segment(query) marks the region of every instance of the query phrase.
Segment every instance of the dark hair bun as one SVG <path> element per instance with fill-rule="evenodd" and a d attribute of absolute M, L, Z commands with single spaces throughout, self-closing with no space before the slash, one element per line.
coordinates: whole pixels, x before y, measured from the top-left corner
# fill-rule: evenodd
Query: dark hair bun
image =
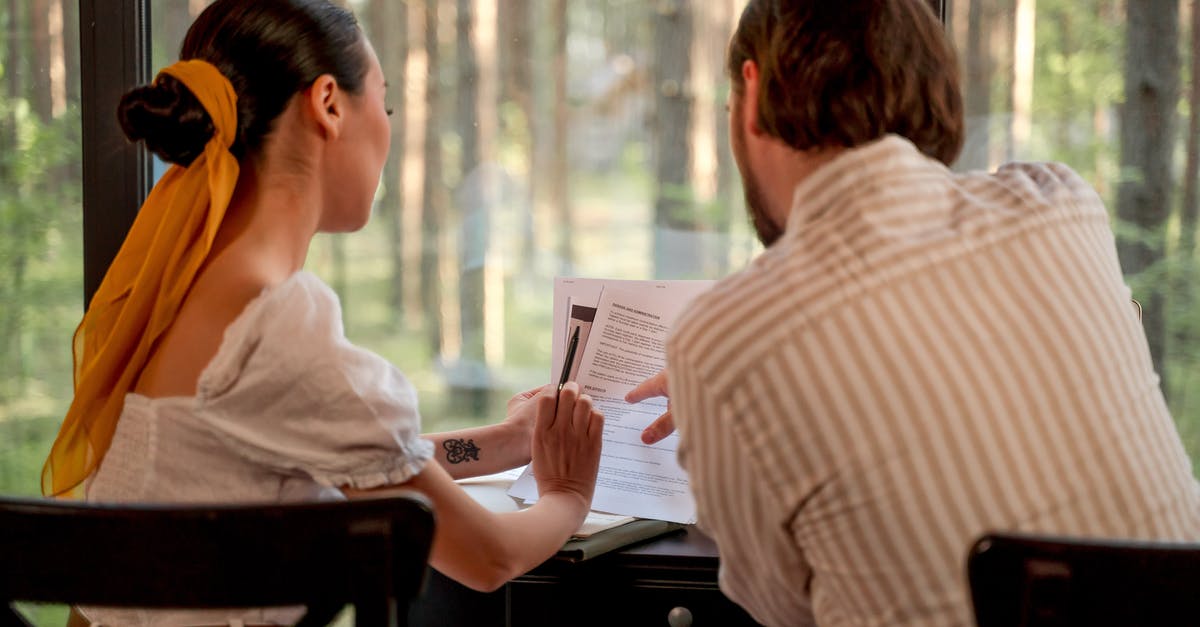
<path fill-rule="evenodd" d="M 123 96 L 118 108 L 118 118 L 124 132 L 131 142 L 144 141 L 147 148 L 165 161 L 187 167 L 203 150 L 215 131 L 211 118 L 198 100 L 182 82 L 172 76 L 163 74 L 152 84 L 135 88 Z"/>

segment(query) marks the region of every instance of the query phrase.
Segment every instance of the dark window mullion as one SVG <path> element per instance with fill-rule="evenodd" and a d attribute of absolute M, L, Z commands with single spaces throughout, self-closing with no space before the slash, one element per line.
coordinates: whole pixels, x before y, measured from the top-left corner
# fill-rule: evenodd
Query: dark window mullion
<path fill-rule="evenodd" d="M 930 0 L 930 1 L 935 13 L 945 25 L 947 17 L 947 7 L 949 0 Z"/>
<path fill-rule="evenodd" d="M 149 28 L 149 0 L 80 0 L 80 56 L 83 171 L 84 305 L 88 305 L 124 238 L 152 184 L 151 159 L 144 149 L 127 141 L 116 120 L 116 108 L 122 94 L 133 86 L 146 83 L 150 79 L 151 58 Z"/>

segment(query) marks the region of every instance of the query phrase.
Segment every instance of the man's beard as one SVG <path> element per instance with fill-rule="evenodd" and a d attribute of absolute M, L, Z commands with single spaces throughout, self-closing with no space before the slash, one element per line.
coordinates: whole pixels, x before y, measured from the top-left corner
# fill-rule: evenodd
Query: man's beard
<path fill-rule="evenodd" d="M 737 125 L 732 125 L 730 138 L 731 148 L 742 180 L 746 207 L 752 225 L 759 240 L 765 247 L 769 247 L 782 236 L 783 230 L 772 222 L 766 210 L 766 199 L 761 186 L 748 165 L 746 142 L 743 129 Z M 740 103 L 734 105 L 733 115 L 736 120 L 740 115 Z"/>
<path fill-rule="evenodd" d="M 783 234 L 783 229 L 773 223 L 765 209 L 766 203 L 761 188 L 751 173 L 747 172 L 742 175 L 745 201 L 750 220 L 758 238 L 764 247 L 769 247 L 777 241 Z"/>

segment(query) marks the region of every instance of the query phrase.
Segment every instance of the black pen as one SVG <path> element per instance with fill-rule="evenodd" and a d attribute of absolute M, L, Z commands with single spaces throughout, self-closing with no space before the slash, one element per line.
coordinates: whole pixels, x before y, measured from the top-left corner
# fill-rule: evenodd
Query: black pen
<path fill-rule="evenodd" d="M 574 356 L 577 349 L 580 327 L 576 326 L 567 347 L 565 360 L 560 377 L 555 398 L 554 413 L 556 416 L 559 396 L 564 385 L 568 381 Z"/>
<path fill-rule="evenodd" d="M 580 326 L 576 326 L 568 343 L 565 360 L 558 385 L 558 391 L 561 391 L 564 385 L 568 382 L 575 353 L 578 345 L 580 330 Z"/>

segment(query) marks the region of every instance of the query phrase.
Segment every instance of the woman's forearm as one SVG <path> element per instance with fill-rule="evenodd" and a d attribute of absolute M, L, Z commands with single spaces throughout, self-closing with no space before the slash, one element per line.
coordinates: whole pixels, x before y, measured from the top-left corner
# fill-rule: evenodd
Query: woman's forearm
<path fill-rule="evenodd" d="M 452 481 L 440 465 L 431 464 L 402 487 L 421 491 L 432 501 L 436 515 L 435 533 L 429 563 L 445 575 L 475 590 L 488 591 L 495 590 L 511 579 L 535 567 L 553 555 L 579 526 L 587 512 L 588 505 L 581 495 L 563 492 L 547 492 L 530 508 L 516 512 L 491 512 L 483 507 Z M 343 489 L 349 498 L 386 492 L 389 488 L 362 491 Z"/>
<path fill-rule="evenodd" d="M 577 495 L 551 493 L 542 496 L 532 507 L 516 512 L 487 512 L 487 516 L 457 518 L 448 524 L 442 525 L 440 519 L 431 556 L 431 565 L 444 574 L 476 590 L 487 591 L 495 590 L 511 579 L 527 572 L 553 556 L 579 527 L 586 513 L 586 506 Z"/>
<path fill-rule="evenodd" d="M 421 436 L 434 443 L 434 457 L 454 480 L 499 472 L 526 464 L 530 461 L 530 433 L 507 422 L 497 424 L 426 435 Z"/>

